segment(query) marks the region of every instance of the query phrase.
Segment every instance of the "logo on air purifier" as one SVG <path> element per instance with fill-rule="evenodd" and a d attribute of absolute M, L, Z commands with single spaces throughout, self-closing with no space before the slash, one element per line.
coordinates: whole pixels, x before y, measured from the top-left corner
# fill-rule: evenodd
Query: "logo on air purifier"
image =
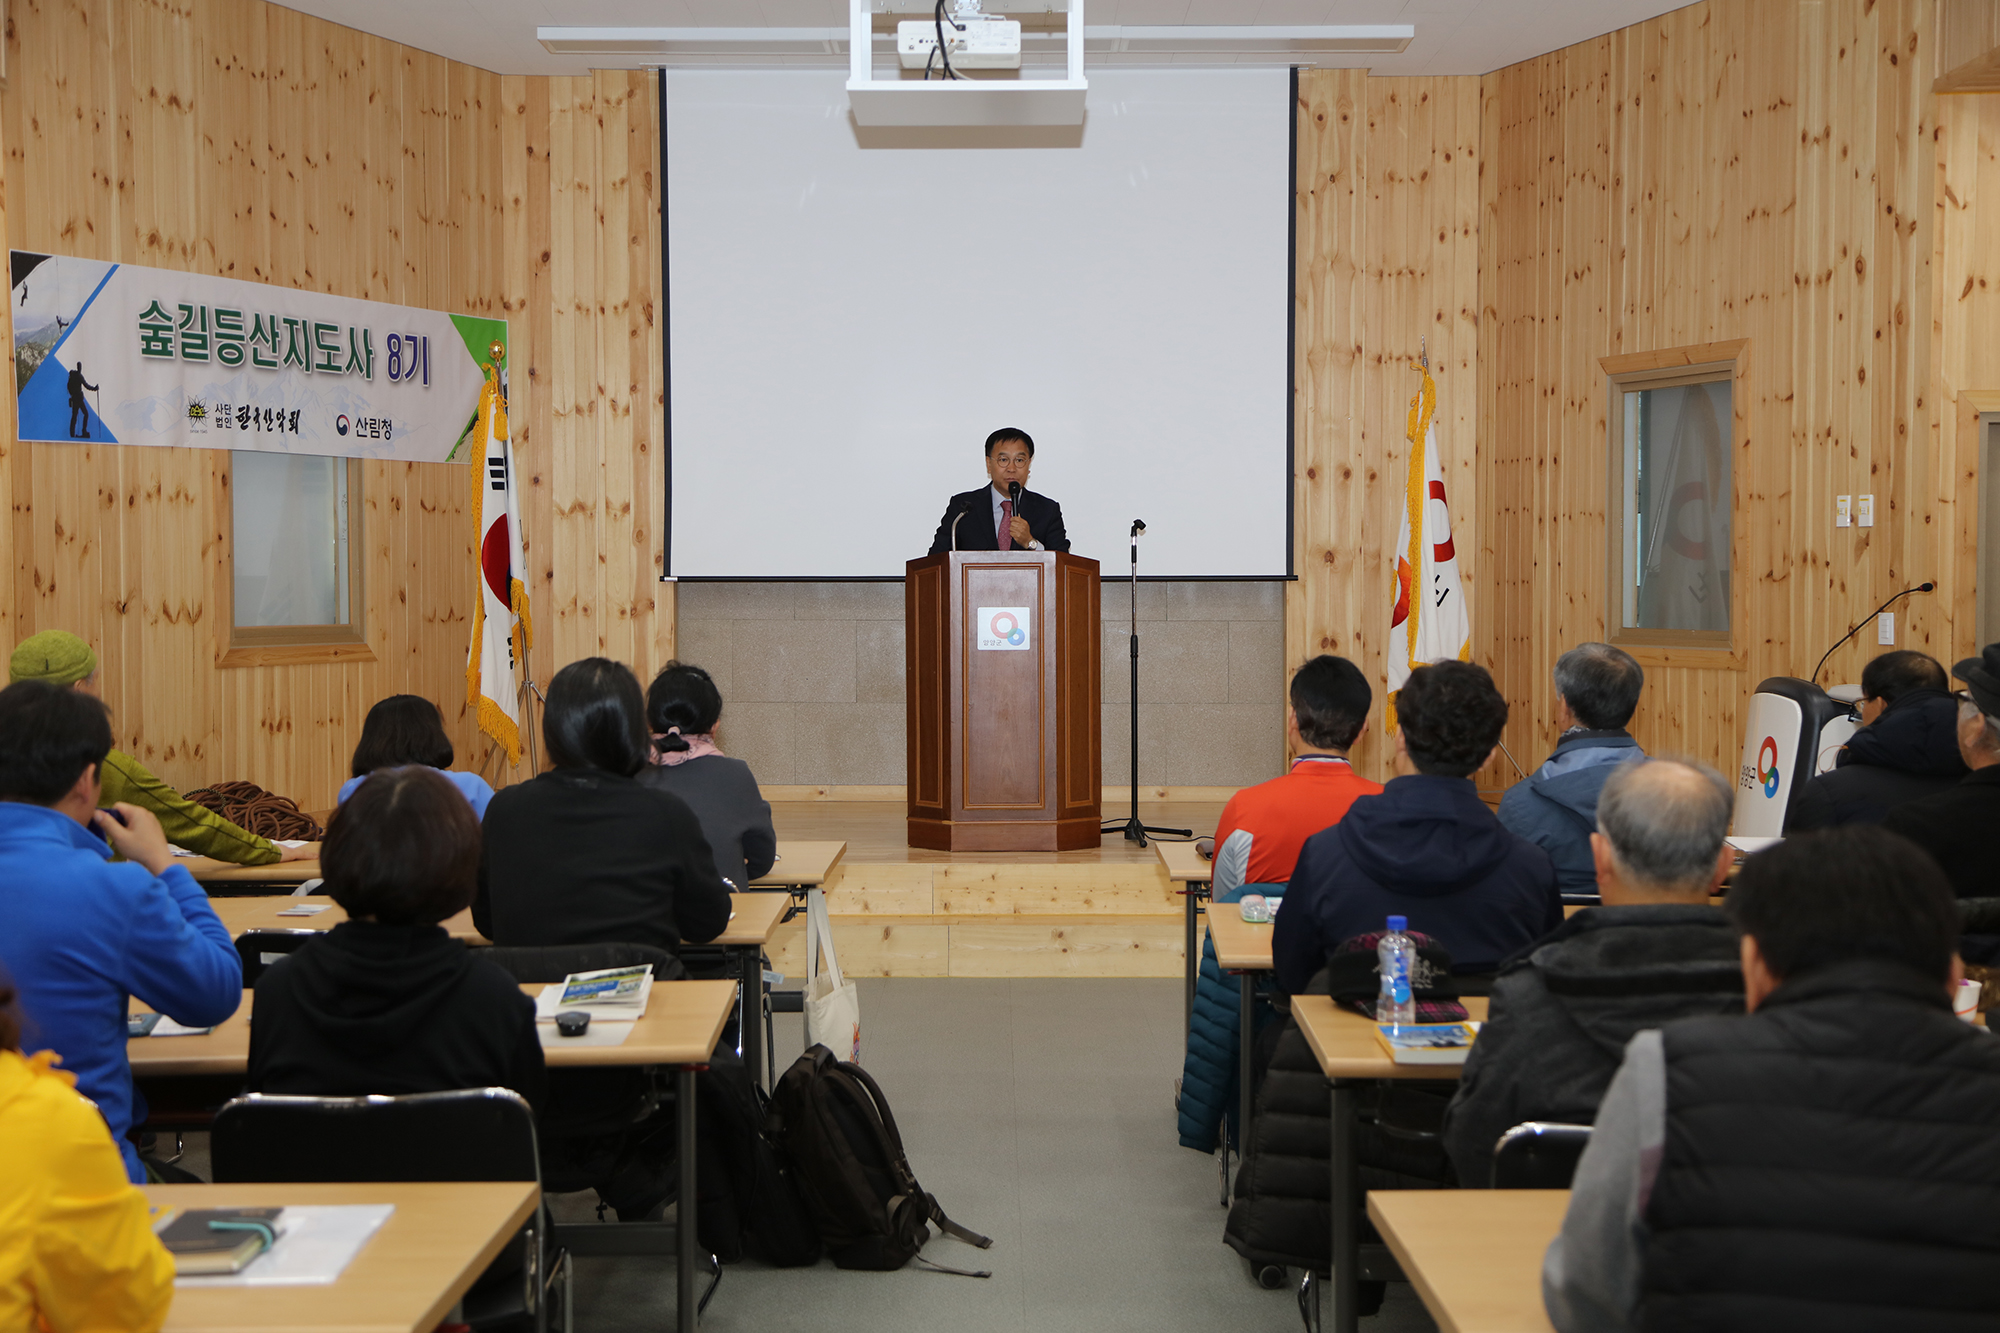
<path fill-rule="evenodd" d="M 1782 777 L 1778 765 L 1778 748 L 1774 737 L 1768 735 L 1763 741 L 1758 753 L 1756 776 L 1767 798 L 1775 798 Z"/>

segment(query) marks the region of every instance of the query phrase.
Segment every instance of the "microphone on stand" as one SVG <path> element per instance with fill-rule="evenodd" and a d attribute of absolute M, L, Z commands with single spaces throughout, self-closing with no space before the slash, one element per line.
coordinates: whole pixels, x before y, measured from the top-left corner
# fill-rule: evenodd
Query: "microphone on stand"
<path fill-rule="evenodd" d="M 956 506 L 950 530 L 951 550 L 955 552 L 958 548 L 956 536 L 959 524 L 965 516 L 967 511 L 966 506 L 962 504 Z"/>
<path fill-rule="evenodd" d="M 1918 593 L 1929 593 L 1935 591 L 1937 584 L 1933 581 L 1928 581 L 1901 591 L 1893 595 L 1867 616 L 1853 626 L 1823 655 L 1809 680 L 1815 686 L 1820 671 L 1832 653 L 1845 644 L 1869 621 L 1903 597 Z"/>

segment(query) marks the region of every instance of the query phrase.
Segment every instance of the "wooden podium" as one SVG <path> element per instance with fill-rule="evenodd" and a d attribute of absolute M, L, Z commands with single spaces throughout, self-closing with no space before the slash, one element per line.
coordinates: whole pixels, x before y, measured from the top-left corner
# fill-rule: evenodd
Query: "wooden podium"
<path fill-rule="evenodd" d="M 950 552 L 908 562 L 906 576 L 908 845 L 933 850 L 1076 850 L 1100 845 L 1102 815 L 1100 574 L 1096 561 L 1052 551 Z"/>

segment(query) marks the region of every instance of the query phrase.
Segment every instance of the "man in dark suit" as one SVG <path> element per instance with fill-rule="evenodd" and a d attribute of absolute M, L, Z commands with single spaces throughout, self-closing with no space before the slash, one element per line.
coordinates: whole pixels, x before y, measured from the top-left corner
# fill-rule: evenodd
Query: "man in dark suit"
<path fill-rule="evenodd" d="M 987 437 L 985 449 L 990 486 L 952 496 L 929 552 L 935 554 L 953 550 L 988 551 L 1016 549 L 1070 551 L 1059 505 L 1050 498 L 1025 489 L 1034 452 L 1033 440 L 1018 428 L 1000 428 Z M 1010 497 L 1010 486 L 1022 486 L 1018 511 Z"/>

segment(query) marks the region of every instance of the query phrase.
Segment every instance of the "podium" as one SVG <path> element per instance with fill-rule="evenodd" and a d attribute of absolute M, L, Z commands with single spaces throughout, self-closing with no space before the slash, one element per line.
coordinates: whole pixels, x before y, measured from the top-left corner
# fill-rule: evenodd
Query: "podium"
<path fill-rule="evenodd" d="M 948 851 L 1077 850 L 1101 845 L 1102 795 L 1100 574 L 1096 561 L 1052 551 L 942 553 L 908 562 L 906 569 L 908 842 L 911 847 Z"/>

